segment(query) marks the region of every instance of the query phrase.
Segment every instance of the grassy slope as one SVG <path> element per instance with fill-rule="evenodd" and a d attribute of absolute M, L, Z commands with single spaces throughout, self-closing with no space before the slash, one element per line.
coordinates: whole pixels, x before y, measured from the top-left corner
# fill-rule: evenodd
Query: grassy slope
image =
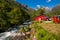
<path fill-rule="evenodd" d="M 45 29 L 50 32 L 55 33 L 53 34 L 58 34 L 60 31 L 60 24 L 56 24 L 52 23 L 53 24 L 49 23 L 45 23 L 47 24 L 40 23 L 39 25 L 40 25 Z"/>

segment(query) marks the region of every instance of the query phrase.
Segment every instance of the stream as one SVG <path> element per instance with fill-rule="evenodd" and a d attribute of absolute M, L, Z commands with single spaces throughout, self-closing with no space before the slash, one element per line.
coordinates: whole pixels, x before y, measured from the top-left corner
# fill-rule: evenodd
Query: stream
<path fill-rule="evenodd" d="M 11 38 L 18 34 L 18 35 L 22 35 L 19 33 L 15 33 L 18 32 L 20 28 L 19 29 L 19 25 L 17 28 L 13 28 L 12 30 L 6 32 L 0 33 L 0 40 L 11 40 Z M 22 26 L 27 26 L 32 22 L 24 22 Z"/>
<path fill-rule="evenodd" d="M 14 30 L 12 31 L 1 33 L 0 34 L 0 40 L 8 40 L 8 36 L 10 39 L 11 37 L 16 35 L 16 31 L 18 30 Z"/>

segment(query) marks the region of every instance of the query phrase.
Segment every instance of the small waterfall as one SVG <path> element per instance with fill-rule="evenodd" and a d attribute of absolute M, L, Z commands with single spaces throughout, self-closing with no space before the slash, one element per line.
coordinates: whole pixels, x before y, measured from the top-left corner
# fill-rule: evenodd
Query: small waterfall
<path fill-rule="evenodd" d="M 16 35 L 16 31 L 18 30 L 16 30 L 8 32 L 0 33 L 0 40 L 7 40 L 11 38 L 11 37 Z"/>
<path fill-rule="evenodd" d="M 8 32 L 0 33 L 0 40 L 11 40 L 13 36 L 14 38 L 17 34 L 17 36 L 21 35 L 21 33 L 19 31 L 21 25 L 20 25 L 15 28 L 10 28 L 12 29 Z M 24 27 L 30 25 L 31 22 L 30 21 L 28 22 L 24 22 L 22 26 Z"/>
<path fill-rule="evenodd" d="M 0 40 L 4 40 L 12 34 L 9 32 L 3 32 L 5 33 L 1 33 L 0 36 Z"/>

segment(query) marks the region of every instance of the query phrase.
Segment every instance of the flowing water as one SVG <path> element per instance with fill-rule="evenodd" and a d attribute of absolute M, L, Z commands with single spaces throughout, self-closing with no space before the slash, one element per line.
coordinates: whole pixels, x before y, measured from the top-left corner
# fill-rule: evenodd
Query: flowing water
<path fill-rule="evenodd" d="M 0 33 L 0 40 L 9 40 L 11 37 L 17 35 L 14 33 L 18 30 L 16 30 L 8 32 Z"/>
<path fill-rule="evenodd" d="M 10 39 L 16 35 L 22 35 L 20 33 L 16 33 L 18 30 L 19 32 L 20 27 L 18 25 L 16 28 L 12 28 L 9 32 L 0 33 L 0 40 L 12 40 Z M 24 22 L 22 26 L 25 27 L 23 26 L 27 26 L 31 23 L 29 22 Z M 20 26 L 21 26 L 21 25 L 20 24 Z"/>

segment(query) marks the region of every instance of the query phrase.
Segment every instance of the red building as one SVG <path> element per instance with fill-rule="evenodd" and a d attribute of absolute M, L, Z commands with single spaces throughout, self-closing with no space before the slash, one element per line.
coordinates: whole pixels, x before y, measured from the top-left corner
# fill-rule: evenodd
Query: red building
<path fill-rule="evenodd" d="M 56 23 L 60 23 L 60 16 L 53 16 L 53 22 Z"/>
<path fill-rule="evenodd" d="M 43 21 L 41 20 L 46 21 L 48 20 L 48 17 L 43 15 L 39 15 L 41 16 L 37 16 L 33 19 L 36 21 Z"/>

